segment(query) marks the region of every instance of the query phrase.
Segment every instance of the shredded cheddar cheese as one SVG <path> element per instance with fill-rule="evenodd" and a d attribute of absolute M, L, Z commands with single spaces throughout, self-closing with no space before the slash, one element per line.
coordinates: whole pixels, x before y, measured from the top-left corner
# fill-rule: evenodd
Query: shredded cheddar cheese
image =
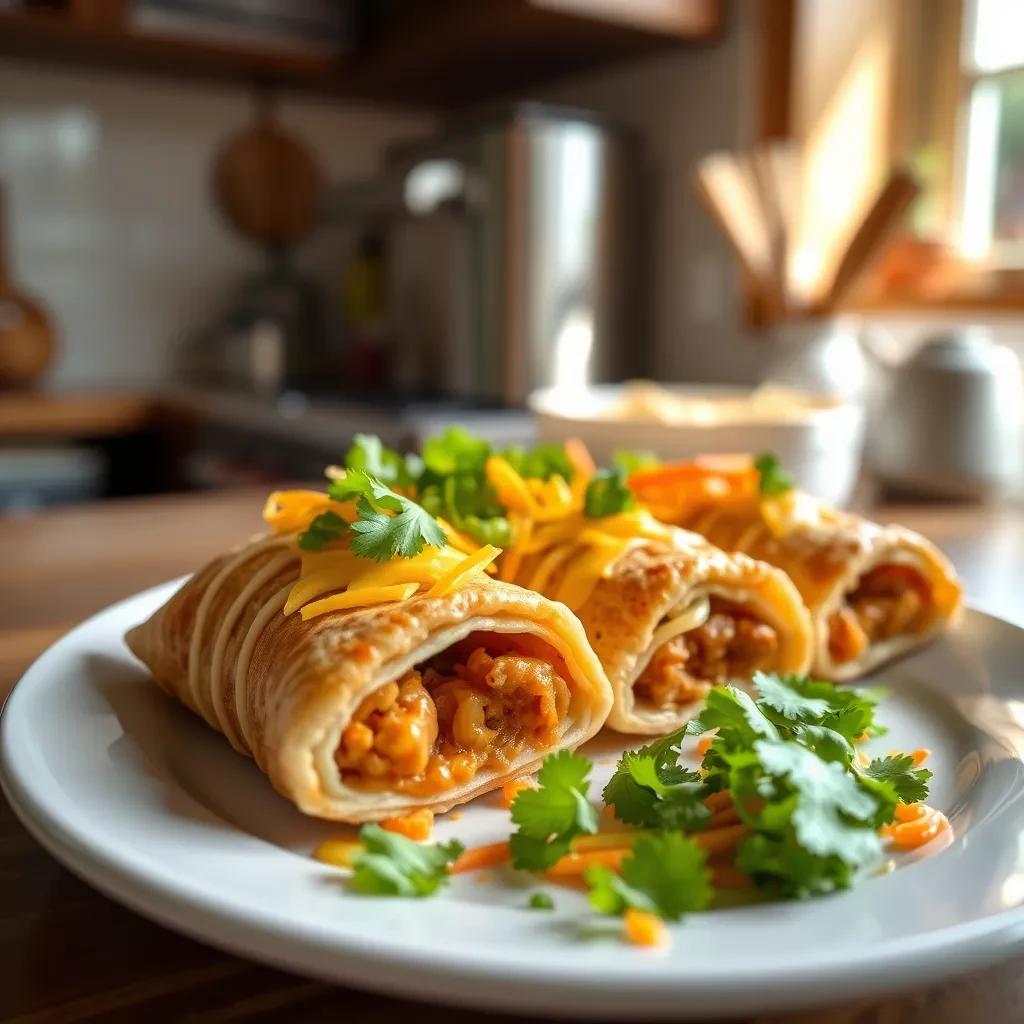
<path fill-rule="evenodd" d="M 624 913 L 624 929 L 626 937 L 631 944 L 646 947 L 663 947 L 669 944 L 670 938 L 668 931 L 663 921 L 657 915 L 631 908 Z"/>
<path fill-rule="evenodd" d="M 435 597 L 444 595 L 456 588 L 472 576 L 485 570 L 501 553 L 501 549 L 490 545 L 486 545 L 473 554 L 468 556 L 439 578 L 428 592 L 428 596 Z"/>
<path fill-rule="evenodd" d="M 409 583 L 385 587 L 371 588 L 354 591 L 350 590 L 312 602 L 302 607 L 301 614 L 303 622 L 331 611 L 408 600 L 418 589 L 418 583 Z"/>
<path fill-rule="evenodd" d="M 513 538 L 498 564 L 498 577 L 548 595 L 575 610 L 586 602 L 599 580 L 610 575 L 614 567 L 629 550 L 648 542 L 660 542 L 674 548 L 682 544 L 686 535 L 677 528 L 660 523 L 644 509 L 591 519 L 583 514 L 584 493 L 595 468 L 584 446 L 578 442 L 565 447 L 575 471 L 571 486 L 560 474 L 545 480 L 522 477 L 506 459 L 491 455 L 486 464 L 487 477 L 506 509 Z"/>
<path fill-rule="evenodd" d="M 425 808 L 421 808 L 406 815 L 382 820 L 380 824 L 384 830 L 399 834 L 409 839 L 417 841 L 424 841 L 430 838 L 433 828 L 434 815 L 432 811 Z"/>
<path fill-rule="evenodd" d="M 502 551 L 492 546 L 481 547 L 446 524 L 442 525 L 452 543 L 442 548 L 427 547 L 417 556 L 378 562 L 359 557 L 347 547 L 337 546 L 318 551 L 299 551 L 301 565 L 298 579 L 288 592 L 283 611 L 286 616 L 299 611 L 304 622 L 327 612 L 409 599 L 424 587 L 431 596 L 441 596 L 458 587 L 478 572 L 493 571 L 490 566 Z M 332 501 L 326 493 L 312 491 L 279 491 L 270 495 L 264 509 L 264 518 L 277 535 L 301 533 L 319 515 L 330 509 L 350 521 L 355 515 L 354 505 Z"/>

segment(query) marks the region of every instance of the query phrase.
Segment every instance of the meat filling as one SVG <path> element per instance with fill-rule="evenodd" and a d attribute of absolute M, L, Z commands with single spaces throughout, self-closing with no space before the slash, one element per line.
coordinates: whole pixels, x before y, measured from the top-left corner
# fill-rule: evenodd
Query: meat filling
<path fill-rule="evenodd" d="M 775 628 L 757 618 L 741 606 L 712 596 L 710 616 L 701 626 L 674 637 L 657 649 L 635 684 L 634 691 L 637 698 L 659 708 L 674 708 L 702 698 L 710 686 L 735 678 L 749 678 L 756 670 L 768 670 L 775 664 L 780 640 Z"/>
<path fill-rule="evenodd" d="M 478 634 L 430 661 L 405 673 L 399 680 L 384 685 L 366 697 L 343 732 L 335 758 L 346 784 L 372 790 L 390 789 L 414 795 L 431 795 L 470 781 L 482 768 L 504 771 L 525 748 L 543 752 L 555 745 L 571 702 L 566 667 L 554 650 L 534 637 L 503 636 L 485 645 Z"/>
<path fill-rule="evenodd" d="M 912 568 L 894 565 L 880 565 L 866 573 L 852 592 L 847 595 L 843 606 L 829 618 L 829 652 L 835 663 L 845 663 L 861 655 L 871 644 L 901 635 L 919 633 L 927 625 L 930 607 L 930 591 L 921 574 Z"/>

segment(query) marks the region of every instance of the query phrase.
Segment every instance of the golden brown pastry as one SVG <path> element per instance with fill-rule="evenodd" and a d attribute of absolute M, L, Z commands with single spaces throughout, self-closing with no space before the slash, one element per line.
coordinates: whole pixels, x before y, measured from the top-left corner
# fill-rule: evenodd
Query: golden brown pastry
<path fill-rule="evenodd" d="M 699 462 L 635 473 L 629 482 L 639 498 L 659 517 L 697 532 L 727 551 L 742 552 L 784 570 L 795 584 L 812 616 L 814 628 L 813 673 L 837 681 L 854 679 L 898 655 L 922 645 L 956 618 L 962 606 L 962 589 L 952 565 L 934 545 L 918 533 L 898 526 L 885 526 L 829 506 L 795 489 L 762 496 L 759 492 L 759 477 L 751 460 L 732 460 L 724 465 L 711 458 L 703 468 Z"/>
<path fill-rule="evenodd" d="M 301 552 L 291 523 L 278 520 L 279 532 L 219 558 L 198 573 L 146 622 L 129 631 L 126 641 L 164 689 L 225 735 L 239 752 L 251 755 L 276 788 L 306 814 L 356 823 L 401 815 L 423 807 L 441 812 L 535 769 L 547 751 L 578 745 L 600 729 L 611 705 L 610 686 L 578 622 L 565 607 L 485 574 L 486 561 L 448 547 L 426 549 L 416 557 L 379 563 L 356 557 L 342 544 L 321 552 Z"/>

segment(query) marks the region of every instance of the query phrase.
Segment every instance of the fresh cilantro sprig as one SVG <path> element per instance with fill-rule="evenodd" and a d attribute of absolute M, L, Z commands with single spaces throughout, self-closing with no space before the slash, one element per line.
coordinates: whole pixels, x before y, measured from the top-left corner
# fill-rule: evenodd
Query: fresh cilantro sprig
<path fill-rule="evenodd" d="M 780 460 L 773 453 L 762 453 L 755 458 L 754 465 L 759 474 L 759 491 L 762 496 L 774 496 L 783 494 L 795 488 L 795 483 L 793 479 L 784 468 Z"/>
<path fill-rule="evenodd" d="M 446 535 L 434 517 L 417 503 L 395 492 L 365 471 L 351 469 L 343 479 L 331 481 L 328 490 L 329 498 L 338 502 L 356 501 L 356 519 L 349 523 L 333 511 L 321 513 L 298 539 L 299 547 L 316 552 L 348 530 L 352 532 L 351 549 L 357 556 L 382 561 L 397 557 L 412 557 L 420 553 L 425 546 L 442 547 L 446 542 Z"/>
<path fill-rule="evenodd" d="M 855 770 L 852 740 L 875 727 L 876 692 L 840 688 L 804 677 L 759 674 L 755 679 L 756 699 L 731 686 L 712 689 L 702 712 L 686 729 L 691 735 L 718 729 L 702 763 L 703 780 L 712 790 L 729 789 L 734 806 L 751 832 L 740 845 L 736 865 L 760 886 L 786 896 L 809 896 L 849 886 L 857 874 L 881 860 L 881 844 L 876 830 L 892 818 L 901 790 L 920 800 L 925 794 L 925 778 L 910 774 L 912 759 L 877 764 L 874 774 Z"/>
<path fill-rule="evenodd" d="M 877 781 L 891 786 L 897 798 L 904 803 L 913 803 L 923 801 L 928 796 L 928 783 L 933 773 L 928 769 L 916 767 L 912 756 L 908 754 L 896 754 L 880 758 L 873 759 L 864 770 L 864 774 Z"/>
<path fill-rule="evenodd" d="M 405 488 L 414 484 L 423 471 L 423 462 L 417 455 L 410 453 L 404 455 L 392 449 L 387 448 L 376 435 L 356 434 L 353 443 L 345 455 L 344 462 L 346 469 L 361 471 L 389 486 Z"/>
<path fill-rule="evenodd" d="M 645 747 L 624 753 L 602 794 L 605 803 L 614 808 L 616 818 L 623 823 L 648 828 L 665 828 L 695 831 L 706 827 L 711 817 L 711 812 L 702 800 L 709 790 L 697 772 L 688 771 L 678 764 L 680 749 L 685 733 L 683 728 Z"/>
<path fill-rule="evenodd" d="M 631 853 L 622 861 L 621 876 L 602 866 L 592 866 L 586 872 L 585 879 L 590 889 L 589 899 L 592 906 L 606 914 L 621 914 L 627 909 L 643 910 L 673 921 L 678 920 L 685 913 L 706 908 L 714 894 L 704 852 L 695 841 L 678 832 L 665 832 L 638 838 Z"/>
<path fill-rule="evenodd" d="M 354 861 L 351 885 L 354 891 L 367 895 L 413 897 L 425 897 L 433 894 L 448 881 L 448 866 L 464 851 L 462 844 L 454 840 L 444 844 L 424 844 L 413 841 L 399 834 L 387 831 L 375 823 L 361 828 L 360 837 L 364 848 Z"/>
<path fill-rule="evenodd" d="M 571 483 L 574 475 L 573 467 L 563 445 L 548 442 L 539 444 L 531 449 L 515 446 L 503 450 L 500 454 L 523 478 L 531 478 L 547 480 L 556 475 L 561 476 L 567 483 Z"/>
<path fill-rule="evenodd" d="M 496 451 L 490 443 L 459 427 L 450 427 L 442 435 L 427 440 L 423 449 L 424 468 L 416 481 L 417 499 L 430 513 L 444 519 L 479 543 L 505 547 L 513 541 L 511 526 L 496 491 L 487 478 L 486 468 L 488 457 L 500 454 L 522 477 L 547 480 L 557 474 L 570 483 L 573 475 L 572 465 L 562 444 L 542 443 L 532 448 L 514 447 Z"/>
<path fill-rule="evenodd" d="M 511 806 L 511 819 L 519 828 L 511 837 L 510 844 L 513 866 L 530 871 L 542 871 L 570 852 L 571 840 L 581 834 L 598 832 L 598 814 L 593 804 L 588 800 L 590 761 L 570 751 L 564 750 L 546 757 L 538 773 L 538 787 L 519 791 Z"/>
<path fill-rule="evenodd" d="M 328 544 L 340 538 L 349 527 L 348 522 L 335 512 L 327 511 L 315 517 L 305 531 L 298 537 L 298 545 L 301 549 L 309 551 L 319 551 Z"/>
<path fill-rule="evenodd" d="M 626 483 L 627 473 L 621 468 L 598 470 L 588 483 L 585 491 L 584 502 L 584 515 L 589 518 L 598 518 L 618 514 L 636 508 L 636 500 Z"/>

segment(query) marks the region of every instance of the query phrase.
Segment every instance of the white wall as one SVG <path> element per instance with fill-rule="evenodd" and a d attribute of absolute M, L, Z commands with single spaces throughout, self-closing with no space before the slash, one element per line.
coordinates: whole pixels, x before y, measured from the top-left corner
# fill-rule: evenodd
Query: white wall
<path fill-rule="evenodd" d="M 213 203 L 208 182 L 218 145 L 250 120 L 252 101 L 243 89 L 132 77 L 47 69 L 0 61 L 0 179 L 7 187 L 8 246 L 18 282 L 44 300 L 59 324 L 62 348 L 47 380 L 58 385 L 156 382 L 169 376 L 180 342 L 215 317 L 242 276 L 261 266 L 261 253 L 224 226 Z M 372 172 L 385 144 L 433 128 L 427 116 L 353 105 L 283 98 L 279 108 L 280 120 L 316 150 L 330 183 L 357 178 Z M 302 247 L 301 263 L 336 294 L 347 240 L 340 230 L 323 231 Z"/>

